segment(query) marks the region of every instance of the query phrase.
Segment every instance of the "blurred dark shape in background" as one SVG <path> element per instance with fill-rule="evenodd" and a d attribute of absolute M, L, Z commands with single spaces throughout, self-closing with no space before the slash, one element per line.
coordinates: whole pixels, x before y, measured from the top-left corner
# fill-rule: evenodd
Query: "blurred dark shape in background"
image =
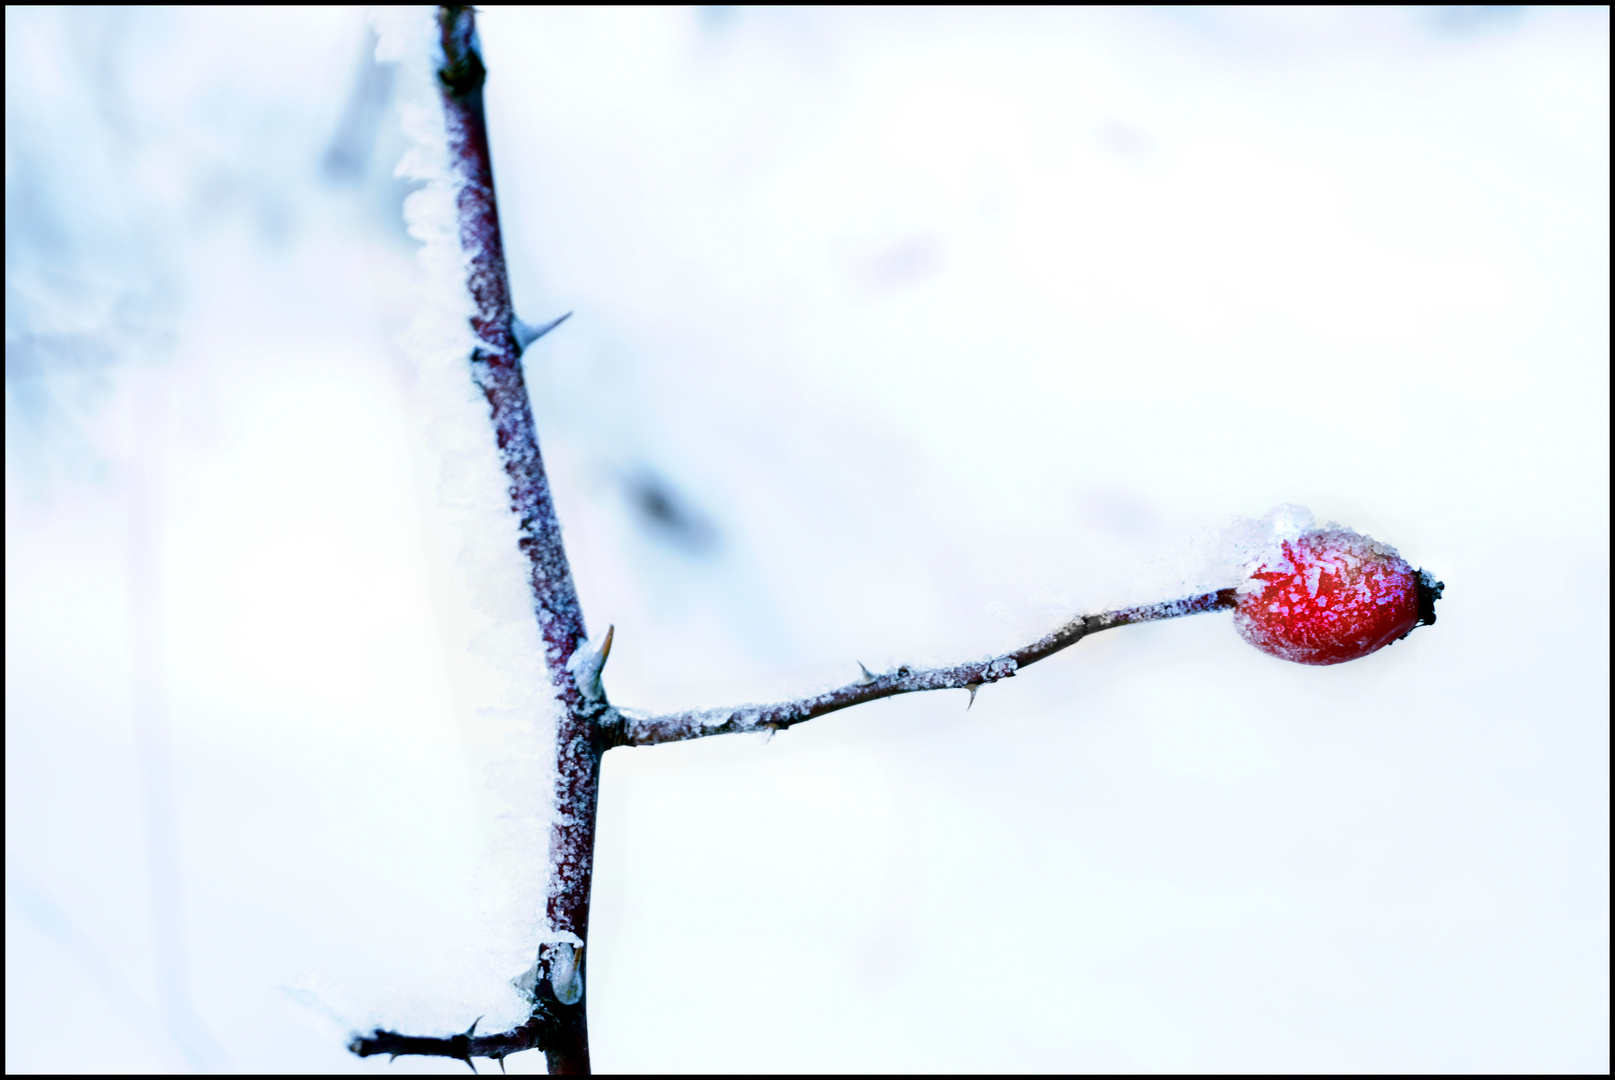
<path fill-rule="evenodd" d="M 361 50 L 359 67 L 353 90 L 335 133 L 321 162 L 323 173 L 332 184 L 356 185 L 365 177 L 373 157 L 382 123 L 392 99 L 396 65 L 376 61 L 377 38 L 374 28 L 367 25 Z"/>
<path fill-rule="evenodd" d="M 624 489 L 636 522 L 653 538 L 698 559 L 711 556 L 719 546 L 719 536 L 715 525 L 699 508 L 664 478 L 648 468 L 642 468 L 626 477 Z"/>
<path fill-rule="evenodd" d="M 1523 18 L 1524 5 L 1438 5 L 1431 8 L 1433 26 L 1437 31 L 1457 35 L 1465 35 L 1490 31 L 1514 29 Z"/>

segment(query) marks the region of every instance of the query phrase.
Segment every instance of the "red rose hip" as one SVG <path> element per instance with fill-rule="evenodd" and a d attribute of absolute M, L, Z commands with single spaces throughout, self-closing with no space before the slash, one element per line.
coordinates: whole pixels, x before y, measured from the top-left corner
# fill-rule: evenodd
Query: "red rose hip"
<path fill-rule="evenodd" d="M 1406 635 L 1419 623 L 1434 623 L 1434 602 L 1443 587 L 1422 571 L 1416 571 L 1393 549 L 1347 529 L 1311 530 L 1286 540 L 1255 561 L 1255 568 L 1237 592 L 1234 620 L 1239 633 L 1256 648 L 1278 658 L 1311 665 L 1331 665 L 1363 657 Z"/>

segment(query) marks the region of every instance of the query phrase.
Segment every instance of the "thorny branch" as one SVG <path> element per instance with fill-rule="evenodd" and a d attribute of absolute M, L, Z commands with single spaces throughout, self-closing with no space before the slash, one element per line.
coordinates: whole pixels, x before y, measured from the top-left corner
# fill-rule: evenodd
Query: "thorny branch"
<path fill-rule="evenodd" d="M 1101 630 L 1234 607 L 1235 590 L 1227 589 L 1175 601 L 1142 606 L 1078 618 L 1027 646 L 994 658 L 935 668 L 902 667 L 876 675 L 865 670 L 862 679 L 839 688 L 805 698 L 769 705 L 697 710 L 651 717 L 620 714 L 611 745 L 645 746 L 720 734 L 783 730 L 807 720 L 859 704 L 900 694 L 938 689 L 964 689 L 970 692 L 972 705 L 978 687 L 1014 676 L 1018 670 L 1056 653 Z"/>
<path fill-rule="evenodd" d="M 587 636 L 539 446 L 520 357 L 525 347 L 545 330 L 525 326 L 514 316 L 503 250 L 483 101 L 484 70 L 471 7 L 445 6 L 437 10 L 443 57 L 437 72 L 456 198 L 460 245 L 466 259 L 467 287 L 475 308 L 471 321 L 476 343 L 469 358 L 472 378 L 486 399 L 518 529 L 518 546 L 527 559 L 533 607 L 544 642 L 546 667 L 562 713 L 557 727 L 555 813 L 551 829 L 546 911 L 549 933 L 522 985 L 533 1005 L 527 1023 L 501 1035 L 474 1037 L 471 1031 L 446 1039 L 410 1037 L 380 1030 L 354 1039 L 349 1048 L 359 1055 L 411 1053 L 469 1059 L 473 1055 L 502 1057 L 517 1050 L 543 1047 L 551 1072 L 586 1073 L 590 1070 L 584 997 L 583 944 L 587 928 L 602 744 L 598 719 L 605 705 L 581 694 L 570 663 Z"/>
<path fill-rule="evenodd" d="M 504 1058 L 510 1054 L 529 1049 L 544 1049 L 544 1037 L 553 1025 L 551 1018 L 535 1011 L 535 1015 L 517 1029 L 493 1035 L 475 1036 L 476 1021 L 465 1033 L 447 1037 L 425 1037 L 407 1036 L 378 1029 L 367 1036 L 354 1036 L 347 1049 L 361 1057 L 386 1054 L 393 1058 L 406 1055 L 441 1056 L 464 1061 L 476 1072 L 472 1057 L 485 1057 L 497 1060 L 504 1071 Z"/>
<path fill-rule="evenodd" d="M 542 458 L 520 359 L 524 348 L 561 320 L 539 328 L 520 323 L 513 311 L 500 231 L 483 104 L 484 76 L 471 7 L 444 6 L 437 11 L 444 58 L 438 73 L 456 187 L 461 247 L 467 259 L 467 284 L 476 308 L 471 321 L 477 342 L 469 358 L 473 379 L 486 398 L 519 532 L 518 545 L 529 561 L 529 584 L 544 643 L 547 671 L 562 712 L 557 739 L 556 813 L 551 835 L 547 913 L 551 935 L 520 984 L 533 1004 L 529 1019 L 511 1031 L 475 1036 L 475 1023 L 463 1034 L 444 1037 L 411 1036 L 381 1029 L 353 1037 L 348 1048 L 361 1057 L 379 1054 L 441 1056 L 471 1063 L 474 1057 L 504 1058 L 521 1050 L 542 1049 L 551 1072 L 586 1073 L 591 1069 L 587 1036 L 584 966 L 601 757 L 613 745 L 643 746 L 727 733 L 783 730 L 814 717 L 896 694 L 952 688 L 974 692 L 1101 630 L 1233 607 L 1233 590 L 1079 618 L 1023 648 L 998 657 L 938 668 L 900 667 L 821 694 L 776 704 L 636 717 L 609 706 L 599 676 L 611 644 L 610 630 L 598 650 L 585 647 L 587 636 Z"/>

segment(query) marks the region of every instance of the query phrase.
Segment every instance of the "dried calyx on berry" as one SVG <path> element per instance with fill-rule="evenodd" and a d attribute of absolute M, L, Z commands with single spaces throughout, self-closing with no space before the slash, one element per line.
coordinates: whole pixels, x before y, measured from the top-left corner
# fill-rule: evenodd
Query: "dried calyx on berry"
<path fill-rule="evenodd" d="M 1435 603 L 1442 597 L 1445 588 L 1444 583 L 1436 580 L 1433 574 L 1422 568 L 1418 572 L 1418 578 L 1416 585 L 1419 619 L 1417 625 L 1433 625 L 1436 621 Z"/>
<path fill-rule="evenodd" d="M 1445 586 L 1425 570 L 1415 571 L 1394 549 L 1348 529 L 1332 526 L 1275 537 L 1271 546 L 1250 559 L 1248 578 L 1236 589 L 1235 626 L 1243 637 L 1260 650 L 1278 658 L 1306 664 L 1329 665 L 1360 658 L 1408 635 L 1416 626 L 1435 623 L 1435 604 Z"/>

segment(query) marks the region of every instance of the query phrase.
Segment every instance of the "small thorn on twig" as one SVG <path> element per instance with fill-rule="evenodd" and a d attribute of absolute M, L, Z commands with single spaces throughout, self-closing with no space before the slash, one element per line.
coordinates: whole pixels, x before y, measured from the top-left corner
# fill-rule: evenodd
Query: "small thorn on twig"
<path fill-rule="evenodd" d="M 983 683 L 977 682 L 965 684 L 965 688 L 969 691 L 969 700 L 967 704 L 967 711 L 969 711 L 973 705 L 977 691 Z"/>
<path fill-rule="evenodd" d="M 609 625 L 600 650 L 600 662 L 602 667 L 609 657 L 612 645 L 614 634 L 614 624 Z"/>
<path fill-rule="evenodd" d="M 464 1034 L 468 1038 L 473 1035 L 477 1025 L 483 1017 L 479 1016 L 469 1027 Z"/>
<path fill-rule="evenodd" d="M 568 312 L 544 325 L 538 326 L 527 324 L 512 316 L 511 323 L 511 333 L 516 342 L 519 349 L 525 351 L 530 344 L 547 334 L 569 318 L 572 312 Z"/>
<path fill-rule="evenodd" d="M 875 682 L 875 676 L 858 660 L 858 665 L 862 673 L 861 684 L 866 685 Z"/>
<path fill-rule="evenodd" d="M 502 1074 L 506 1074 L 506 1069 L 504 1065 L 504 1055 L 496 1055 L 495 1060 L 499 1063 Z"/>

